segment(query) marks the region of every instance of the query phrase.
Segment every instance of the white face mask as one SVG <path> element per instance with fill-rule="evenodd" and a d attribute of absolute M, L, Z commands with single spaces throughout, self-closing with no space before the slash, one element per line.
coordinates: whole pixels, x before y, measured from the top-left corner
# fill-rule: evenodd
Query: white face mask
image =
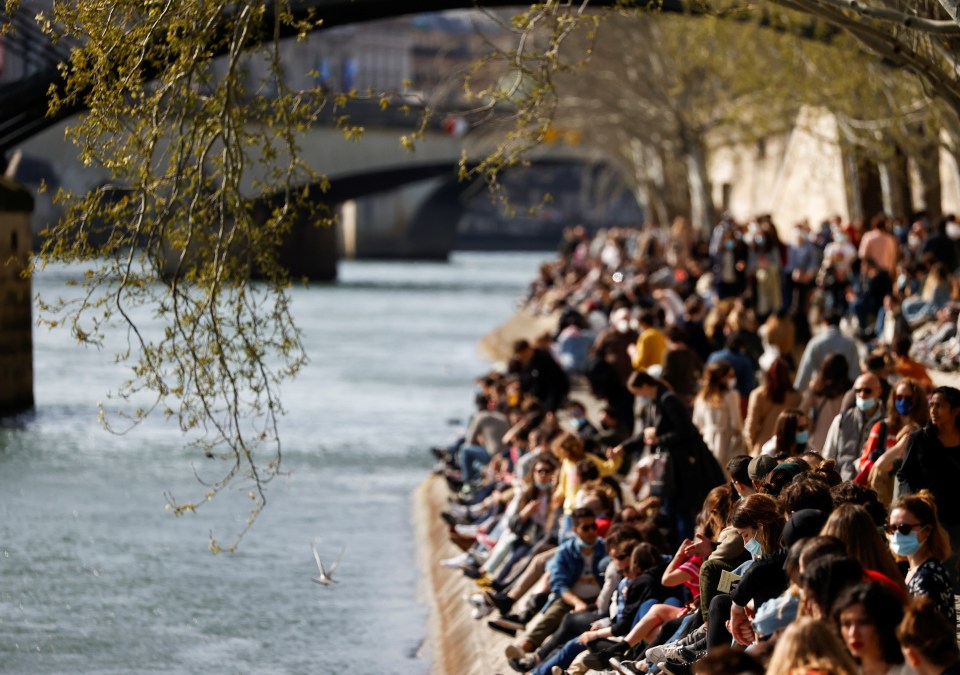
<path fill-rule="evenodd" d="M 621 333 L 625 333 L 629 331 L 630 325 L 629 320 L 624 319 L 622 320 L 616 321 L 614 325 L 616 330 Z"/>
<path fill-rule="evenodd" d="M 736 379 L 732 379 L 727 382 L 728 389 L 731 390 L 736 390 L 737 386 L 737 382 Z"/>
<path fill-rule="evenodd" d="M 954 239 L 960 239 L 960 224 L 955 222 L 951 222 L 946 224 L 946 233 L 949 238 Z"/>

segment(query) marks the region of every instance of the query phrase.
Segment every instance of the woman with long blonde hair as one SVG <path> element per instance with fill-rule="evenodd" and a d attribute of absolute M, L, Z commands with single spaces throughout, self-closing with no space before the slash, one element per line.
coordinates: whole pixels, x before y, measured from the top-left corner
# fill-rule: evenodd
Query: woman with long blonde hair
<path fill-rule="evenodd" d="M 805 617 L 798 619 L 787 627 L 782 635 L 778 639 L 766 671 L 772 675 L 805 675 L 812 672 L 825 675 L 859 675 L 859 669 L 832 628 L 823 621 Z"/>

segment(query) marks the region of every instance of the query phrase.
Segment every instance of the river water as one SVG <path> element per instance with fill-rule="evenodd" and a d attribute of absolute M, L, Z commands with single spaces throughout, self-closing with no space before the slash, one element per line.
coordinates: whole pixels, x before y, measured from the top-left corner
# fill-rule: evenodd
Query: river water
<path fill-rule="evenodd" d="M 98 425 L 96 404 L 124 375 L 110 353 L 77 347 L 65 330 L 34 329 L 36 411 L 0 428 L 0 673 L 341 673 L 417 675 L 429 672 L 429 657 L 418 650 L 426 635 L 427 611 L 418 601 L 410 497 L 432 464 L 427 448 L 449 439 L 470 410 L 473 378 L 488 366 L 475 346 L 482 335 L 508 317 L 545 254 L 461 253 L 447 264 L 344 262 L 338 283 L 294 289 L 293 306 L 311 361 L 299 378 L 282 389 L 288 412 L 282 421 L 286 475 L 269 484 L 268 507 L 235 554 L 212 555 L 206 550 L 209 531 L 227 543 L 246 517 L 247 501 L 236 489 L 191 515 L 176 519 L 164 510 L 164 490 L 186 499 L 203 493 L 192 472 L 207 461 L 170 426 L 156 419 L 125 436 L 110 435 Z M 309 581 L 317 572 L 309 549 L 312 540 L 329 561 L 345 546 L 336 587 L 321 587 Z M 34 290 L 44 296 L 58 295 L 71 272 L 53 269 L 38 275 Z"/>

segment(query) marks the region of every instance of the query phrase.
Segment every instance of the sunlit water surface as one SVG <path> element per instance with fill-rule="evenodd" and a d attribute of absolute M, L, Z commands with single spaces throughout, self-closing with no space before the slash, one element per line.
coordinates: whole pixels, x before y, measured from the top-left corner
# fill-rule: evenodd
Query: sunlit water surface
<path fill-rule="evenodd" d="M 418 601 L 410 496 L 432 465 L 426 448 L 448 439 L 470 410 L 471 380 L 487 366 L 476 346 L 480 336 L 509 316 L 543 254 L 455 254 L 449 264 L 343 262 L 338 283 L 294 289 L 292 307 L 311 360 L 299 378 L 282 389 L 288 413 L 281 421 L 286 475 L 270 484 L 267 508 L 236 554 L 213 556 L 206 550 L 209 532 L 226 542 L 240 529 L 248 507 L 243 490 L 234 490 L 190 516 L 175 518 L 165 511 L 164 491 L 192 499 L 204 493 L 193 474 L 209 472 L 212 463 L 186 444 L 178 429 L 153 419 L 124 437 L 106 434 L 97 423 L 97 403 L 125 377 L 109 352 L 78 348 L 66 332 L 35 328 L 36 412 L 0 428 L 0 671 L 14 673 L 353 673 L 418 675 L 429 671 L 429 661 L 419 648 L 426 635 L 427 611 Z M 346 548 L 335 588 L 315 586 L 310 541 L 317 541 L 323 556 L 332 559 L 342 545 Z M 47 270 L 35 280 L 35 291 L 48 298 L 60 294 L 72 270 Z"/>

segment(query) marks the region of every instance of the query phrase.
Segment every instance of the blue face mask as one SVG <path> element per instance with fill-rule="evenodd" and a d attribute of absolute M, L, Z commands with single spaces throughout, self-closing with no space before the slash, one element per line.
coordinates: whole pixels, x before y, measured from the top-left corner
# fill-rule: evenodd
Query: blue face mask
<path fill-rule="evenodd" d="M 535 481 L 535 486 L 537 489 L 542 491 L 551 490 L 554 486 L 552 481 L 544 482 Z"/>
<path fill-rule="evenodd" d="M 755 535 L 750 541 L 744 544 L 744 548 L 754 557 L 758 557 L 762 555 L 763 551 L 762 546 Z"/>
<path fill-rule="evenodd" d="M 795 432 L 795 441 L 797 445 L 804 445 L 808 442 L 809 438 L 809 430 L 803 430 Z"/>
<path fill-rule="evenodd" d="M 735 246 L 735 242 L 732 240 L 726 240 L 725 243 L 725 248 L 728 250 L 733 250 Z"/>
<path fill-rule="evenodd" d="M 862 412 L 867 412 L 873 409 L 876 403 L 876 398 L 863 398 L 857 394 L 855 401 L 856 407 Z"/>
<path fill-rule="evenodd" d="M 592 548 L 595 544 L 588 544 L 579 536 L 575 536 L 576 546 L 578 548 Z"/>
<path fill-rule="evenodd" d="M 640 405 L 645 406 L 649 405 L 651 403 L 651 399 L 648 397 L 643 396 L 639 396 L 638 395 L 637 400 Z"/>
<path fill-rule="evenodd" d="M 920 549 L 921 545 L 918 538 L 918 534 L 915 530 L 907 534 L 903 534 L 896 532 L 888 537 L 891 550 L 897 555 L 904 557 L 908 557 L 914 554 Z"/>
<path fill-rule="evenodd" d="M 912 408 L 912 401 L 909 399 L 899 399 L 899 398 L 895 400 L 895 407 L 897 411 L 900 415 L 908 415 Z"/>

